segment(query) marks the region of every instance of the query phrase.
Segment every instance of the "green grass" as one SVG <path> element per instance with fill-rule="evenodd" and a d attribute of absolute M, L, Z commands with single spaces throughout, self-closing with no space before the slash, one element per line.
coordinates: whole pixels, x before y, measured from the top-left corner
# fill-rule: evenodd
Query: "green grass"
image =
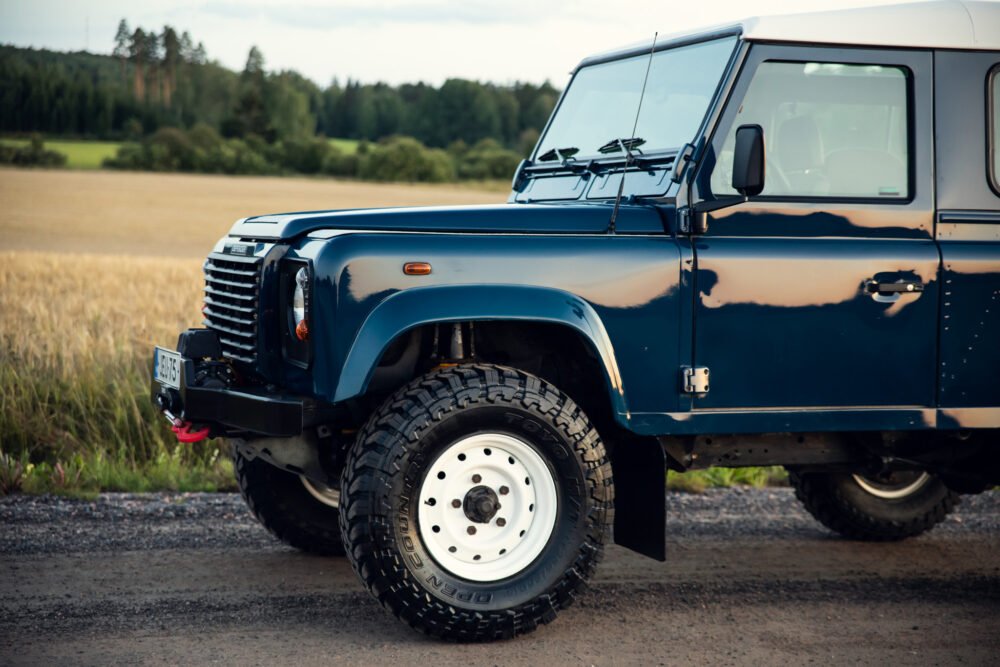
<path fill-rule="evenodd" d="M 771 486 L 783 486 L 787 484 L 787 473 L 782 467 L 753 467 L 749 468 L 712 468 L 682 473 L 668 472 L 667 479 L 667 486 L 669 490 L 696 493 L 700 493 L 709 488 L 729 487 L 741 485 L 759 488 Z"/>
<path fill-rule="evenodd" d="M 43 462 L 35 464 L 0 453 L 0 496 L 19 491 L 30 494 L 49 494 L 73 497 L 91 498 L 102 492 L 130 492 L 134 493 L 164 491 L 187 492 L 216 492 L 237 490 L 231 462 L 221 449 L 213 450 L 208 460 L 191 462 L 185 454 L 181 445 L 177 445 L 172 452 L 163 451 L 155 460 L 139 464 L 130 461 L 109 459 L 103 452 L 95 451 L 78 454 L 64 464 Z"/>
<path fill-rule="evenodd" d="M 129 257 L 80 255 L 71 260 L 54 253 L 0 252 L 0 495 L 15 491 L 77 495 L 108 491 L 214 491 L 235 489 L 226 443 L 215 440 L 181 446 L 149 399 L 149 355 L 152 344 L 172 344 L 178 331 L 196 323 L 200 288 L 198 262 Z M 23 297 L 34 284 L 32 298 Z"/>
<path fill-rule="evenodd" d="M 329 144 L 344 154 L 351 155 L 355 153 L 360 142 L 358 140 L 341 138 L 329 138 L 328 140 Z"/>
<path fill-rule="evenodd" d="M 67 156 L 67 167 L 73 169 L 96 169 L 100 168 L 104 159 L 115 155 L 121 144 L 117 142 L 81 140 L 54 140 L 44 139 L 44 145 L 46 149 L 58 152 Z M 25 146 L 29 144 L 29 139 L 0 138 L 0 144 L 16 146 Z"/>

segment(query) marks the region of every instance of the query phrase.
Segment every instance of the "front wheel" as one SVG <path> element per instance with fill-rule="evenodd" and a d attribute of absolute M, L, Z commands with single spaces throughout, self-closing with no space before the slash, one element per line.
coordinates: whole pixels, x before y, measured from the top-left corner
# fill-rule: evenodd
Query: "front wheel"
<path fill-rule="evenodd" d="M 848 538 L 871 541 L 891 541 L 919 535 L 940 523 L 959 501 L 959 496 L 947 488 L 939 478 L 925 471 L 896 471 L 880 477 L 871 477 L 849 473 L 802 473 L 790 472 L 789 478 L 798 498 L 812 515 L 824 525 Z"/>
<path fill-rule="evenodd" d="M 481 365 L 464 365 L 427 374 L 390 397 L 365 425 L 348 457 L 342 480 L 341 524 L 349 558 L 369 591 L 400 619 L 419 630 L 436 637 L 466 641 L 500 639 L 528 632 L 551 620 L 574 600 L 600 560 L 613 500 L 611 470 L 600 437 L 577 405 L 554 387 L 537 378 L 513 369 Z"/>
<path fill-rule="evenodd" d="M 284 543 L 306 552 L 329 556 L 343 556 L 344 551 L 339 528 L 339 490 L 278 468 L 259 458 L 248 459 L 234 446 L 232 450 L 233 465 L 240 492 L 254 516 L 267 530 Z"/>

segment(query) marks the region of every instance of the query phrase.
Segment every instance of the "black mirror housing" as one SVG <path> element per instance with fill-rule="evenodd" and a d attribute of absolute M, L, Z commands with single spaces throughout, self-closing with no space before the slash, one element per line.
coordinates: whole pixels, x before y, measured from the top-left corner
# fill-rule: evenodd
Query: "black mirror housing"
<path fill-rule="evenodd" d="M 736 131 L 733 163 L 732 182 L 732 187 L 743 196 L 747 198 L 758 195 L 764 190 L 765 174 L 765 149 L 763 131 L 761 126 L 754 124 L 740 125 Z"/>

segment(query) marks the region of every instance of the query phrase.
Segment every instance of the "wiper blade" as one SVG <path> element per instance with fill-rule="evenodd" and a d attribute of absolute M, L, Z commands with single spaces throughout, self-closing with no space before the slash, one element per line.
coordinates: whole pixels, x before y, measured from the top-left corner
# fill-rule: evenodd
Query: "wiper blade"
<path fill-rule="evenodd" d="M 564 148 L 553 148 L 539 156 L 537 159 L 540 162 L 550 161 L 558 159 L 562 162 L 565 162 L 570 159 L 581 150 L 576 147 L 566 147 Z"/>
<path fill-rule="evenodd" d="M 600 154 L 608 154 L 624 150 L 627 154 L 633 149 L 638 147 L 646 143 L 645 139 L 638 137 L 633 137 L 629 138 L 616 138 L 609 141 L 597 149 Z"/>

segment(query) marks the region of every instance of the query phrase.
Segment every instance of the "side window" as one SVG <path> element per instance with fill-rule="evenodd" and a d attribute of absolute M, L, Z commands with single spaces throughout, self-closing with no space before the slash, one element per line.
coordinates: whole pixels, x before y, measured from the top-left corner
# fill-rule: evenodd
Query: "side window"
<path fill-rule="evenodd" d="M 990 136 L 989 151 L 990 180 L 995 192 L 1000 196 L 1000 63 L 991 70 L 988 82 L 988 119 L 989 132 Z"/>
<path fill-rule="evenodd" d="M 736 128 L 743 124 L 757 124 L 764 128 L 766 167 L 764 196 L 833 197 L 896 199 L 909 197 L 908 142 L 908 70 L 897 67 L 820 63 L 764 62 L 757 70 L 721 151 L 711 179 L 712 190 L 717 195 L 736 194 L 731 185 L 732 159 Z"/>

